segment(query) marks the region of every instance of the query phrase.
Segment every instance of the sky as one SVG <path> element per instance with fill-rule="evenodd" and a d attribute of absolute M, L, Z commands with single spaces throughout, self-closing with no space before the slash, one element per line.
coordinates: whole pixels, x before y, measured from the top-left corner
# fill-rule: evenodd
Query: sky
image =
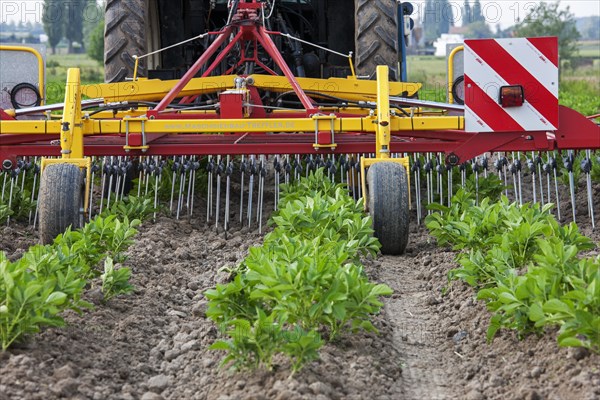
<path fill-rule="evenodd" d="M 554 0 L 540 0 L 536 1 L 526 0 L 499 0 L 491 1 L 481 0 L 482 10 L 488 23 L 494 27 L 499 24 L 502 29 L 515 24 L 518 19 L 523 19 L 527 14 L 531 6 L 541 1 L 552 2 Z M 41 18 L 43 1 L 37 0 L 0 0 L 0 22 L 21 21 L 41 22 Z M 596 0 L 561 0 L 561 8 L 570 7 L 570 11 L 577 17 L 596 15 L 600 15 L 600 1 Z M 455 25 L 461 25 L 459 13 L 465 0 L 450 0 L 450 7 L 454 10 Z M 424 0 L 411 1 L 421 13 L 424 11 Z M 451 15 L 447 11 L 446 15 Z"/>

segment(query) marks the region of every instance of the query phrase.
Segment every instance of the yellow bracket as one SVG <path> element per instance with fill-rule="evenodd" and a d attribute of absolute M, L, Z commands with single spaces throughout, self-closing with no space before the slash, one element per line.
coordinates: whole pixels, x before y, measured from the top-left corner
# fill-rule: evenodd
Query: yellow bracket
<path fill-rule="evenodd" d="M 367 167 L 379 162 L 388 162 L 399 163 L 406 167 L 409 192 L 409 207 L 411 207 L 409 158 L 391 158 L 390 153 L 391 132 L 390 127 L 391 120 L 389 102 L 389 68 L 386 66 L 377 66 L 377 120 L 375 121 L 377 125 L 376 132 L 376 158 L 361 158 L 361 181 L 363 197 L 364 210 L 368 210 L 368 205 L 366 193 L 366 167 Z"/>
<path fill-rule="evenodd" d="M 89 207 L 89 202 L 91 182 L 91 158 L 83 158 L 75 159 L 77 158 L 63 159 L 65 158 L 52 159 L 42 158 L 41 160 L 40 173 L 40 177 L 44 170 L 46 166 L 66 163 L 75 165 L 81 169 L 85 169 L 86 175 L 86 185 L 84 199 L 84 215 L 88 216 L 87 215 L 87 211 Z"/>
<path fill-rule="evenodd" d="M 83 125 L 81 105 L 81 94 L 80 71 L 78 68 L 69 68 L 67 74 L 66 90 L 63 113 L 61 124 L 61 131 L 60 138 L 62 159 L 68 159 L 74 158 L 79 159 L 83 158 Z"/>

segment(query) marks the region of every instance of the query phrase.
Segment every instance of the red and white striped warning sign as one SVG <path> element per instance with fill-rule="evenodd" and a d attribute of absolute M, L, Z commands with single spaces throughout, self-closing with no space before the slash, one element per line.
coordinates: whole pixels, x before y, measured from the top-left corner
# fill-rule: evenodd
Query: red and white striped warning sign
<path fill-rule="evenodd" d="M 545 38 L 522 38 L 465 40 L 464 46 L 465 86 L 465 130 L 469 132 L 495 132 L 550 131 L 558 129 L 558 41 L 555 36 Z M 501 86 L 521 85 L 524 89 L 524 102 L 522 106 L 510 107 L 503 107 L 499 100 Z"/>

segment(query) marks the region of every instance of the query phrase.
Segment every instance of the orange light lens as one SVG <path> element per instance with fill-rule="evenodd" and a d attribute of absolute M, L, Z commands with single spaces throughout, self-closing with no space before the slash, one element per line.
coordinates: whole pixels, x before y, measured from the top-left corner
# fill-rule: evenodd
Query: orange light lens
<path fill-rule="evenodd" d="M 512 86 L 502 86 L 500 89 L 500 94 L 499 103 L 503 108 L 512 107 L 519 107 L 523 105 L 524 101 L 524 90 L 523 86 L 519 85 L 514 85 Z"/>

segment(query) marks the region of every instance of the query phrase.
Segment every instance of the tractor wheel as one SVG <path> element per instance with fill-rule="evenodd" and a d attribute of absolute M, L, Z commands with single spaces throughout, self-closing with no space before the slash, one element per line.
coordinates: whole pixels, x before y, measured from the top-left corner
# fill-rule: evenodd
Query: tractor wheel
<path fill-rule="evenodd" d="M 83 219 L 82 211 L 84 195 L 83 190 L 84 184 L 82 171 L 76 165 L 64 163 L 50 165 L 45 168 L 42 175 L 40 185 L 40 192 L 38 201 L 39 207 L 39 228 L 40 240 L 42 244 L 50 244 L 56 236 L 62 233 L 70 226 L 74 229 L 81 227 Z"/>
<path fill-rule="evenodd" d="M 394 81 L 398 80 L 398 41 L 397 6 L 395 0 L 355 0 L 355 33 L 356 67 L 358 75 L 370 76 L 372 80 L 376 76 L 375 72 L 378 65 L 388 65 L 390 73 L 390 79 Z"/>
<path fill-rule="evenodd" d="M 393 255 L 403 254 L 407 246 L 409 233 L 409 193 L 407 173 L 405 167 L 398 163 L 386 162 L 379 162 L 371 166 L 367 173 L 368 195 L 368 205 L 370 214 L 373 220 L 373 226 L 376 236 L 382 245 L 382 254 Z"/>
<path fill-rule="evenodd" d="M 145 24 L 146 12 L 146 0 L 107 0 L 105 14 L 105 78 L 106 82 L 119 82 L 124 81 L 126 77 L 132 77 L 135 64 L 134 55 L 142 55 L 146 53 L 146 28 Z M 145 60 L 141 60 L 138 71 L 138 76 L 146 76 L 146 67 Z"/>

